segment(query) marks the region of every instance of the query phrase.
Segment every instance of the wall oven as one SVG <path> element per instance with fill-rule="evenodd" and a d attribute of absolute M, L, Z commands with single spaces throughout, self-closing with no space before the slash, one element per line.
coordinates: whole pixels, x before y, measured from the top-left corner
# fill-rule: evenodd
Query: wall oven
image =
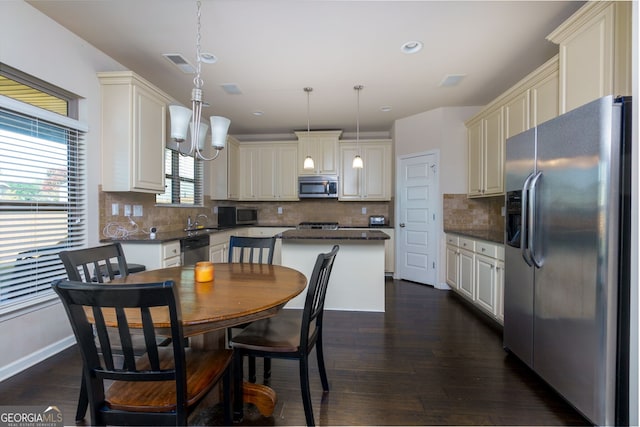
<path fill-rule="evenodd" d="M 318 176 L 300 176 L 298 179 L 298 194 L 299 198 L 338 198 L 338 176 L 322 175 Z"/>

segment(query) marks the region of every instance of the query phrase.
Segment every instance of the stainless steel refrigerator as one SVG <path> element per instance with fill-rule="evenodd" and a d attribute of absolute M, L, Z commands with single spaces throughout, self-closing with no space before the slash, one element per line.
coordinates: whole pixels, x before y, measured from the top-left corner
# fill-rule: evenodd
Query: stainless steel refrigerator
<path fill-rule="evenodd" d="M 594 101 L 511 138 L 506 141 L 506 179 L 504 325 L 504 347 L 523 361 L 589 420 L 598 425 L 623 425 L 628 423 L 629 270 L 630 198 L 630 98 L 615 99 L 609 96 Z"/>

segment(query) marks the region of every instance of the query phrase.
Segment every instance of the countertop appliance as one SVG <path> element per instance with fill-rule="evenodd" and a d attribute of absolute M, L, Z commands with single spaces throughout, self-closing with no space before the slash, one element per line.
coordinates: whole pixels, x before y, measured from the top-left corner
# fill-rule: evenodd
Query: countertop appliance
<path fill-rule="evenodd" d="M 299 176 L 298 181 L 298 194 L 299 198 L 338 198 L 338 177 L 330 175 L 318 175 L 316 176 Z"/>
<path fill-rule="evenodd" d="M 372 227 L 382 227 L 386 225 L 386 220 L 385 216 L 381 215 L 373 215 L 369 217 L 369 226 Z"/>
<path fill-rule="evenodd" d="M 203 235 L 189 236 L 180 239 L 181 254 L 182 260 L 182 265 L 195 265 L 196 262 L 205 261 L 209 261 L 209 245 L 210 241 L 208 233 Z"/>
<path fill-rule="evenodd" d="M 338 222 L 302 222 L 298 224 L 297 229 L 315 229 L 332 230 L 336 230 L 340 227 Z"/>
<path fill-rule="evenodd" d="M 529 366 L 589 420 L 597 425 L 628 425 L 629 385 L 629 271 L 630 201 L 631 99 L 608 96 L 589 103 L 507 140 L 506 147 L 506 214 L 504 316 L 504 346 Z"/>
<path fill-rule="evenodd" d="M 218 227 L 222 228 L 229 227 L 233 227 L 239 225 L 252 225 L 257 223 L 257 208 L 231 207 L 218 207 Z"/>

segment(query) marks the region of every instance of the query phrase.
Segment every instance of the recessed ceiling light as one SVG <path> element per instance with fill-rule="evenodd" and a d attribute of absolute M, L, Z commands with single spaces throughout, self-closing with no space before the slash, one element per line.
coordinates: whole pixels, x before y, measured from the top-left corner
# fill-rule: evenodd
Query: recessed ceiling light
<path fill-rule="evenodd" d="M 423 47 L 423 43 L 419 41 L 413 40 L 414 41 L 409 41 L 402 44 L 401 48 L 400 48 L 403 53 L 407 54 L 411 54 L 419 52 L 422 48 Z"/>
<path fill-rule="evenodd" d="M 200 58 L 203 63 L 212 64 L 216 62 L 217 61 L 217 57 L 214 55 L 210 53 L 204 53 L 204 52 L 200 54 Z"/>
<path fill-rule="evenodd" d="M 463 78 L 466 77 L 466 74 L 448 74 L 450 75 L 445 75 L 439 85 L 441 87 L 449 87 L 458 85 Z"/>
<path fill-rule="evenodd" d="M 381 111 L 385 112 L 389 112 L 393 109 L 392 108 L 391 106 L 381 106 L 380 109 Z"/>
<path fill-rule="evenodd" d="M 263 116 L 264 114 L 264 112 L 262 111 L 255 111 L 251 113 L 255 116 Z"/>

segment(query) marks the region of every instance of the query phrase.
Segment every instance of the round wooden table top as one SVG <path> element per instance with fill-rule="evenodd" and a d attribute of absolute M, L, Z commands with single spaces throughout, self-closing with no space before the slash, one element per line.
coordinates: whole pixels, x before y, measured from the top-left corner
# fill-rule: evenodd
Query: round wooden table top
<path fill-rule="evenodd" d="M 173 281 L 178 289 L 181 310 L 183 329 L 186 336 L 192 336 L 272 316 L 290 300 L 299 294 L 305 289 L 307 282 L 305 275 L 298 271 L 287 267 L 263 264 L 235 263 L 214 264 L 214 280 L 210 282 L 196 282 L 194 278 L 194 266 L 184 266 L 145 271 L 114 280 L 110 283 L 133 284 Z M 152 312 L 156 327 L 169 327 L 168 313 Z M 127 316 L 131 327 L 141 327 L 136 318 Z M 111 320 L 108 312 L 104 313 L 107 324 L 115 323 L 115 314 Z"/>

